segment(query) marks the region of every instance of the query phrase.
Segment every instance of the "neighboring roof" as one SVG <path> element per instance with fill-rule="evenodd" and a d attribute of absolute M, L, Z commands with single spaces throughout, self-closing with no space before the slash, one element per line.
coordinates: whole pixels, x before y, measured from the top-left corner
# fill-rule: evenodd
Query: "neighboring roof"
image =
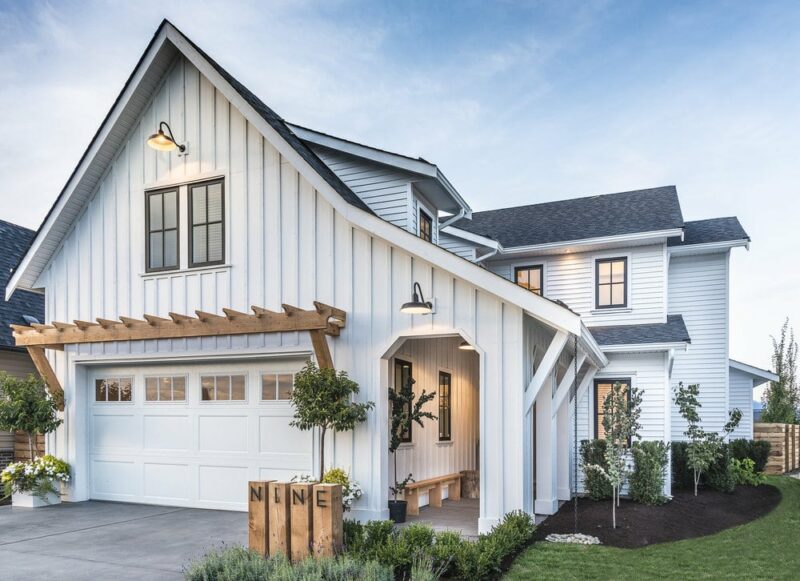
<path fill-rule="evenodd" d="M 682 246 L 720 242 L 737 241 L 741 240 L 749 242 L 750 238 L 735 216 L 709 219 L 686 222 L 683 240 L 679 238 L 671 238 L 667 241 L 669 246 Z"/>
<path fill-rule="evenodd" d="M 472 219 L 463 219 L 453 224 L 458 228 L 497 240 L 506 248 L 519 247 L 621 235 L 679 229 L 683 227 L 684 223 L 676 189 L 673 185 L 656 188 L 572 199 L 473 213 Z"/>
<path fill-rule="evenodd" d="M 658 344 L 683 343 L 692 343 L 683 319 L 682 315 L 667 315 L 667 323 L 622 325 L 616 326 L 589 327 L 590 331 L 600 346 Z"/>
<path fill-rule="evenodd" d="M 729 367 L 749 376 L 755 381 L 754 386 L 760 385 L 768 381 L 778 381 L 779 377 L 774 373 L 733 359 L 729 359 Z"/>
<path fill-rule="evenodd" d="M 34 316 L 38 322 L 44 322 L 44 295 L 28 291 L 20 291 L 15 293 L 9 302 L 0 297 L 0 348 L 16 348 L 9 325 L 14 324 L 28 325 L 22 315 Z M 34 235 L 34 231 L 5 221 L 0 220 L 0 289 L 4 293 L 11 271 L 28 247 Z"/>

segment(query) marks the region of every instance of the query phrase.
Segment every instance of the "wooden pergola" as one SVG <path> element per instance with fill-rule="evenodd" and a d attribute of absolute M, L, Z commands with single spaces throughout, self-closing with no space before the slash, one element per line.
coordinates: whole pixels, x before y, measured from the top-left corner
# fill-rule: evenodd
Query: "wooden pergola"
<path fill-rule="evenodd" d="M 306 310 L 286 304 L 282 305 L 283 313 L 252 306 L 253 314 L 223 308 L 224 315 L 195 311 L 196 317 L 171 312 L 167 318 L 144 314 L 142 319 L 119 316 L 119 320 L 98 318 L 93 322 L 76 320 L 71 323 L 55 322 L 49 324 L 11 325 L 16 345 L 26 347 L 36 368 L 45 380 L 49 391 L 62 412 L 64 407 L 63 389 L 44 352 L 45 349 L 64 350 L 65 345 L 72 344 L 200 337 L 265 333 L 308 331 L 318 363 L 321 368 L 334 368 L 326 336 L 337 336 L 346 323 L 346 311 L 315 301 L 315 310 Z"/>

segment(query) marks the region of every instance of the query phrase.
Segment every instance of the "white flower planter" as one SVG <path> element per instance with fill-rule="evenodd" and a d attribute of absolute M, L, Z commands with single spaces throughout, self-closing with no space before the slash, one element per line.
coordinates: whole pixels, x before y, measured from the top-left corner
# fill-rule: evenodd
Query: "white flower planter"
<path fill-rule="evenodd" d="M 56 493 L 49 493 L 43 498 L 30 493 L 12 493 L 12 507 L 35 508 L 59 504 L 61 503 L 60 495 Z"/>

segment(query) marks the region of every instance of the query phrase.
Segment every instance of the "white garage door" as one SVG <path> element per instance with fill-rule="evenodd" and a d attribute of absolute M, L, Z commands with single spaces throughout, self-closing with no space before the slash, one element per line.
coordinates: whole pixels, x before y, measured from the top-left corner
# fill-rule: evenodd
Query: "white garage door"
<path fill-rule="evenodd" d="M 220 509 L 246 510 L 246 482 L 256 479 L 288 479 L 297 474 L 309 473 L 312 465 L 312 434 L 291 427 L 292 408 L 288 400 L 295 372 L 302 367 L 304 361 L 295 359 L 254 363 L 120 367 L 92 369 L 88 375 L 90 497 L 96 499 Z"/>

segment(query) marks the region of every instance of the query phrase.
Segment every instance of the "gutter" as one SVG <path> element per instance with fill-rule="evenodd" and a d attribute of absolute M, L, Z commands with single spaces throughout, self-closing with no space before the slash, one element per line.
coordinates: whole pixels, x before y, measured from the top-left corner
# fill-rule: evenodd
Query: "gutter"
<path fill-rule="evenodd" d="M 462 207 L 457 214 L 456 214 L 440 224 L 439 223 L 439 228 L 440 232 L 445 228 L 461 219 L 465 217 L 467 213 L 467 209 L 464 207 Z"/>

